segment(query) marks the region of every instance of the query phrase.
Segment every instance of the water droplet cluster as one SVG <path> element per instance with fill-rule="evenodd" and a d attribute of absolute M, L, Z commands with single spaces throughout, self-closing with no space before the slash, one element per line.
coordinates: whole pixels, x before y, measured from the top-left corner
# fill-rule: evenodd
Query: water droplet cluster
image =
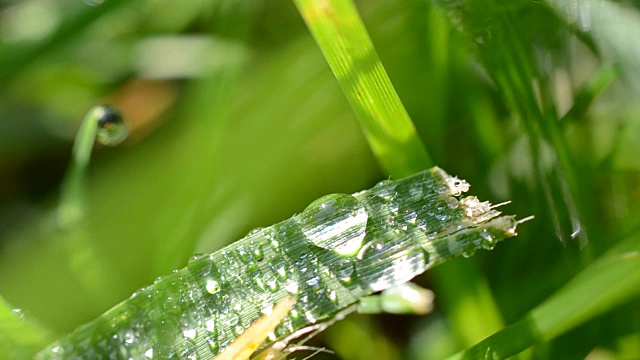
<path fill-rule="evenodd" d="M 326 196 L 314 202 L 300 214 L 267 228 L 254 230 L 241 240 L 215 253 L 193 255 L 186 268 L 159 279 L 152 285 L 142 289 L 92 323 L 77 330 L 39 355 L 43 358 L 101 357 L 100 354 L 113 354 L 118 358 L 169 358 L 194 359 L 215 356 L 225 349 L 259 317 L 270 314 L 275 303 L 289 295 L 296 299 L 296 305 L 269 337 L 271 342 L 304 327 L 331 317 L 364 296 L 405 282 L 429 268 L 454 256 L 470 256 L 477 249 L 490 249 L 502 238 L 515 235 L 516 222 L 513 217 L 498 217 L 500 213 L 487 202 L 481 202 L 475 197 L 457 198 L 470 187 L 466 182 L 450 176 L 438 167 L 399 181 L 382 181 L 372 189 L 352 195 L 338 194 Z"/>

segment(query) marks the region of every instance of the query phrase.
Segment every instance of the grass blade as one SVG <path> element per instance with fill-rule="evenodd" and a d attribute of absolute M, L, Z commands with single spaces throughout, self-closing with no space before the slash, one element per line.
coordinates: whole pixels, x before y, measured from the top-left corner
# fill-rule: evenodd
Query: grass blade
<path fill-rule="evenodd" d="M 394 176 L 403 177 L 433 165 L 432 161 L 417 135 L 416 130 L 393 87 L 389 78 L 384 69 L 352 1 L 332 0 L 325 1 L 307 0 L 294 1 L 317 42 L 342 88 L 362 127 L 372 150 L 385 172 Z"/>
<path fill-rule="evenodd" d="M 640 295 L 640 233 L 637 231 L 603 255 L 547 300 L 535 308 L 523 319 L 493 335 L 469 349 L 448 359 L 504 359 L 514 355 L 534 345 L 554 338 L 599 315 Z"/>

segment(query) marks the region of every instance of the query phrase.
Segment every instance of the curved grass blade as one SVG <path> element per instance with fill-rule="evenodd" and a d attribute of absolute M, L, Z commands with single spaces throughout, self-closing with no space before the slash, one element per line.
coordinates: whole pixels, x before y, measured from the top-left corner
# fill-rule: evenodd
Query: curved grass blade
<path fill-rule="evenodd" d="M 186 267 L 141 290 L 94 321 L 76 330 L 40 353 L 38 359 L 95 358 L 113 356 L 120 358 L 190 358 L 209 359 L 218 355 L 248 329 L 255 320 L 268 313 L 276 303 L 289 296 L 297 298 L 296 304 L 266 343 L 276 341 L 314 324 L 331 319 L 366 296 L 406 282 L 430 268 L 458 256 L 470 256 L 478 249 L 491 249 L 500 240 L 514 235 L 518 223 L 513 216 L 503 216 L 488 202 L 481 202 L 474 196 L 459 198 L 470 187 L 467 182 L 451 176 L 437 167 L 398 181 L 383 181 L 371 189 L 351 195 L 335 194 L 319 198 L 300 214 L 267 228 L 255 230 L 239 241 L 212 254 L 194 256 Z"/>

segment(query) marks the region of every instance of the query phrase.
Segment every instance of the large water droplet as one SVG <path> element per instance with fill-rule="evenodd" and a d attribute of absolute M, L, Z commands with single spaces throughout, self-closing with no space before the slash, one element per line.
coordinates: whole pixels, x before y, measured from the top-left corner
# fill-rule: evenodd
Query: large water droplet
<path fill-rule="evenodd" d="M 118 110 L 110 106 L 102 105 L 104 106 L 98 106 L 91 110 L 97 119 L 98 127 L 96 137 L 97 141 L 103 145 L 114 146 L 122 142 L 128 136 L 128 129 L 124 120 Z"/>
<path fill-rule="evenodd" d="M 361 247 L 365 232 L 368 216 L 362 203 L 352 196 L 344 194 L 332 194 L 321 198 L 315 201 L 304 210 L 297 218 L 303 232 L 310 241 L 317 246 L 325 249 L 334 251 L 340 255 L 349 256 L 355 255 Z"/>

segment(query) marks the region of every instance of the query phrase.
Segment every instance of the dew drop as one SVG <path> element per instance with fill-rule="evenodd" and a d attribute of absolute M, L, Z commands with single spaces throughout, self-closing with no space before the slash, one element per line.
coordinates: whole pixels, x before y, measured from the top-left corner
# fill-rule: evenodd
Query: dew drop
<path fill-rule="evenodd" d="M 213 333 L 215 330 L 215 323 L 214 319 L 208 319 L 205 323 L 205 328 L 209 333 Z"/>
<path fill-rule="evenodd" d="M 92 109 L 92 113 L 97 119 L 98 126 L 96 138 L 99 143 L 109 146 L 114 146 L 122 142 L 128 136 L 128 130 L 126 124 L 118 110 L 111 106 L 104 105 L 98 106 Z"/>
<path fill-rule="evenodd" d="M 291 294 L 297 294 L 299 289 L 299 286 L 297 282 L 293 281 L 291 281 L 285 285 L 285 290 Z"/>
<path fill-rule="evenodd" d="M 226 316 L 225 320 L 225 324 L 229 326 L 233 326 L 237 324 L 239 320 L 239 316 L 235 313 L 233 312 L 229 312 Z"/>
<path fill-rule="evenodd" d="M 320 291 L 320 278 L 316 276 L 306 281 L 307 286 L 311 287 L 313 290 L 317 292 L 319 289 Z"/>
<path fill-rule="evenodd" d="M 362 203 L 352 196 L 343 194 L 332 194 L 321 198 L 315 201 L 304 210 L 297 218 L 303 233 L 314 245 L 337 253 L 344 256 L 354 256 L 361 247 L 365 232 L 368 216 Z"/>
<path fill-rule="evenodd" d="M 446 201 L 447 204 L 450 209 L 454 209 L 458 207 L 459 205 L 459 203 L 457 199 L 453 197 L 448 197 Z"/>
<path fill-rule="evenodd" d="M 238 335 L 242 335 L 243 332 L 244 334 L 245 328 L 239 325 L 235 327 L 235 333 Z"/>
<path fill-rule="evenodd" d="M 11 310 L 12 316 L 16 319 L 20 321 L 23 321 L 25 317 L 23 312 L 22 309 L 18 308 L 15 308 Z"/>
<path fill-rule="evenodd" d="M 283 264 L 276 269 L 276 273 L 282 278 L 286 278 L 287 275 L 285 265 Z"/>
<path fill-rule="evenodd" d="M 295 308 L 291 310 L 289 314 L 293 319 L 297 319 L 300 315 L 299 311 Z"/>
<path fill-rule="evenodd" d="M 252 257 L 250 253 L 241 245 L 238 245 L 236 251 L 236 253 L 240 259 L 240 260 L 246 264 L 252 261 Z"/>
<path fill-rule="evenodd" d="M 214 294 L 220 291 L 221 289 L 219 283 L 215 280 L 211 280 L 213 279 L 209 280 L 208 280 L 206 284 L 206 289 L 210 294 Z"/>
<path fill-rule="evenodd" d="M 153 348 L 150 348 L 146 350 L 144 354 L 145 358 L 150 359 L 154 358 L 153 357 Z"/>
<path fill-rule="evenodd" d="M 126 344 L 131 344 L 134 342 L 135 338 L 134 334 L 130 331 L 127 331 L 124 336 L 124 340 Z"/>
<path fill-rule="evenodd" d="M 328 293 L 328 298 L 333 302 L 337 302 L 337 292 L 333 290 L 330 290 Z"/>
<path fill-rule="evenodd" d="M 406 222 L 412 225 L 415 225 L 417 220 L 417 213 L 414 211 L 407 211 L 405 217 Z"/>
<path fill-rule="evenodd" d="M 264 260 L 264 252 L 261 245 L 258 244 L 253 247 L 252 252 L 254 259 L 258 262 L 260 262 Z"/>
<path fill-rule="evenodd" d="M 343 268 L 336 271 L 335 274 L 339 281 L 344 285 L 349 285 L 352 283 L 353 279 L 353 269 L 349 267 L 347 268 Z"/>
<path fill-rule="evenodd" d="M 483 249 L 490 250 L 491 250 L 495 247 L 496 243 L 494 235 L 487 231 L 488 230 L 482 230 L 484 231 L 480 232 L 480 236 L 483 240 L 481 245 Z"/>
<path fill-rule="evenodd" d="M 422 219 L 418 219 L 416 222 L 417 228 L 423 231 L 426 231 L 427 229 L 427 224 L 426 220 Z"/>
<path fill-rule="evenodd" d="M 272 292 L 276 292 L 278 289 L 278 284 L 276 278 L 274 277 L 269 273 L 268 273 L 264 276 L 263 280 L 266 284 L 267 285 L 267 289 Z"/>
<path fill-rule="evenodd" d="M 213 337 L 209 336 L 207 336 L 205 340 L 210 350 L 213 354 L 217 354 L 219 349 L 219 346 L 217 341 Z"/>
<path fill-rule="evenodd" d="M 184 330 L 183 331 L 183 336 L 188 339 L 190 340 L 194 340 L 196 338 L 197 330 L 194 328 L 189 328 Z"/>

